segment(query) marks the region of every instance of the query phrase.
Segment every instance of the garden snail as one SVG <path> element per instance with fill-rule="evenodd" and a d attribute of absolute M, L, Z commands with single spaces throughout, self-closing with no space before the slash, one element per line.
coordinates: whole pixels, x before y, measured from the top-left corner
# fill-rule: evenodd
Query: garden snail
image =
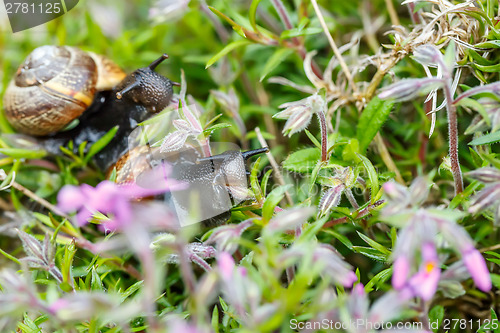
<path fill-rule="evenodd" d="M 82 143 L 87 142 L 89 147 L 118 125 L 118 130 L 110 142 L 92 158 L 102 171 L 108 171 L 116 165 L 118 183 L 131 181 L 131 175 L 142 174 L 165 160 L 174 166 L 174 177 L 189 184 L 192 189 L 165 195 L 164 201 L 174 206 L 180 219 L 189 214 L 193 187 L 202 195 L 201 202 L 206 204 L 194 209 L 216 212 L 201 222 L 205 225 L 220 224 L 229 218 L 230 209 L 247 187 L 245 160 L 254 155 L 262 153 L 268 148 L 244 152 L 233 150 L 209 157 L 198 156 L 194 151 L 165 155 L 151 154 L 150 146 L 139 146 L 129 151 L 128 137 L 139 123 L 165 108 L 172 98 L 174 83 L 153 70 L 169 56 L 163 55 L 148 66 L 137 70 L 126 76 L 124 72 L 109 59 L 71 47 L 43 46 L 34 50 L 20 66 L 15 77 L 10 83 L 4 95 L 4 106 L 7 119 L 19 132 L 40 137 L 39 141 L 48 153 L 61 154 L 60 148 L 73 140 L 75 152 Z M 79 122 L 75 127 L 65 131 L 61 131 L 77 118 Z"/>
<path fill-rule="evenodd" d="M 14 78 L 10 83 L 4 95 L 4 104 L 6 119 L 19 131 L 26 134 L 44 137 L 39 140 L 46 150 L 54 154 L 60 154 L 59 146 L 64 146 L 72 139 L 76 150 L 81 143 L 87 141 L 89 147 L 115 126 L 119 126 L 118 131 L 110 143 L 93 158 L 97 166 L 105 171 L 112 165 L 127 151 L 127 136 L 138 124 L 166 107 L 173 95 L 173 82 L 153 70 L 169 56 L 163 55 L 148 66 L 137 70 L 126 76 L 124 72 L 109 59 L 71 47 L 63 46 L 43 46 L 34 50 L 20 66 Z M 77 118 L 79 122 L 77 126 L 67 131 L 58 132 Z"/>

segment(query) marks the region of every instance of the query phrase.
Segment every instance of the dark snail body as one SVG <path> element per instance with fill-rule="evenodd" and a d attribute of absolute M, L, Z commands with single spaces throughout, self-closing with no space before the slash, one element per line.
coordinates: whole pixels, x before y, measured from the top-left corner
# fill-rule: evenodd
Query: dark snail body
<path fill-rule="evenodd" d="M 95 163 L 101 170 L 106 171 L 128 150 L 128 136 L 138 125 L 155 113 L 165 108 L 173 95 L 173 85 L 170 80 L 153 71 L 157 64 L 158 60 L 149 67 L 140 69 L 129 75 L 112 91 L 104 91 L 97 94 L 92 105 L 80 116 L 78 126 L 68 131 L 54 134 L 43 141 L 44 147 L 52 153 L 57 154 L 61 145 L 65 145 L 72 139 L 76 148 L 85 141 L 92 145 L 114 127 L 118 126 L 117 133 L 106 147 L 94 156 Z M 161 61 L 167 58 L 163 55 Z"/>

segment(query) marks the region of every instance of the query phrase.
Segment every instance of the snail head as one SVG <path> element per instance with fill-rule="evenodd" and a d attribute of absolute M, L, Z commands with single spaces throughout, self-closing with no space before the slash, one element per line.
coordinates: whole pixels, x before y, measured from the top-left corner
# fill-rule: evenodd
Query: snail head
<path fill-rule="evenodd" d="M 155 72 L 155 68 L 168 57 L 167 53 L 163 55 L 154 61 L 147 67 L 141 68 L 128 75 L 116 88 L 116 98 L 125 101 L 130 100 L 147 108 L 150 112 L 154 113 L 162 111 L 169 103 L 173 95 L 173 86 L 178 84 Z"/>

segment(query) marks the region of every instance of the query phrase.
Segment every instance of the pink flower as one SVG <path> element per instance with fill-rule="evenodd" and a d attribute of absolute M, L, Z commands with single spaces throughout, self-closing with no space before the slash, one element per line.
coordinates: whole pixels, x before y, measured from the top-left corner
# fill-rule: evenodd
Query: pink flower
<path fill-rule="evenodd" d="M 81 226 L 85 225 L 92 216 L 94 214 L 98 212 L 110 216 L 110 219 L 106 221 L 103 225 L 106 229 L 114 230 L 129 224 L 133 216 L 132 203 L 135 199 L 164 193 L 170 189 L 175 189 L 183 184 L 174 181 L 168 180 L 164 186 L 153 188 L 144 188 L 135 184 L 129 184 L 121 185 L 108 181 L 104 181 L 98 184 L 95 188 L 87 184 L 82 184 L 80 187 L 68 185 L 64 186 L 58 193 L 58 206 L 62 211 L 67 213 L 77 211 L 76 218 L 77 224 Z"/>
<path fill-rule="evenodd" d="M 410 262 L 407 257 L 403 256 L 399 256 L 395 261 L 393 267 L 392 284 L 394 288 L 398 290 L 403 288 L 407 281 L 410 269 Z"/>
<path fill-rule="evenodd" d="M 414 295 L 420 297 L 426 301 L 431 299 L 436 291 L 441 273 L 439 266 L 439 262 L 434 244 L 430 243 L 425 243 L 422 248 L 422 263 L 418 271 L 408 282 L 408 287 L 410 288 Z"/>
<path fill-rule="evenodd" d="M 471 247 L 463 251 L 463 260 L 477 287 L 481 290 L 485 292 L 491 290 L 492 284 L 488 269 L 485 261 L 481 254 L 478 250 L 473 247 Z"/>
<path fill-rule="evenodd" d="M 231 255 L 227 252 L 221 252 L 219 255 L 217 260 L 219 271 L 223 279 L 227 281 L 230 281 L 234 271 L 235 264 L 234 260 Z"/>

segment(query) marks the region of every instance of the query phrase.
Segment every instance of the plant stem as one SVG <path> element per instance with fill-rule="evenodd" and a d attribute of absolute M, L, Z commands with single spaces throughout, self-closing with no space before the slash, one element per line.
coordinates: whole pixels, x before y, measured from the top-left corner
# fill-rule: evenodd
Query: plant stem
<path fill-rule="evenodd" d="M 347 64 L 346 64 L 329 31 L 323 16 L 320 10 L 316 0 L 311 0 L 311 2 L 322 27 L 326 36 L 335 55 L 338 60 L 343 72 L 347 79 L 354 93 L 357 94 L 358 92 L 357 88 L 355 84 L 352 76 L 348 68 Z"/>
<path fill-rule="evenodd" d="M 278 183 L 282 186 L 284 186 L 285 182 L 283 176 L 280 171 L 280 168 L 274 157 L 271 152 L 272 151 L 270 151 L 266 153 L 266 154 L 272 167 L 274 171 L 274 175 Z M 255 127 L 255 132 L 260 143 L 262 147 L 268 147 L 267 143 L 262 135 L 262 134 L 259 127 Z M 293 206 L 295 204 L 294 203 L 291 196 L 288 191 L 285 191 L 285 197 L 289 205 Z"/>
<path fill-rule="evenodd" d="M 36 202 L 37 202 L 51 211 L 56 214 L 69 220 L 70 218 L 68 215 L 63 212 L 58 208 L 50 203 L 46 200 L 40 197 L 31 191 L 15 181 L 13 181 L 11 185 L 14 188 L 30 198 Z"/>
<path fill-rule="evenodd" d="M 375 137 L 375 142 L 379 151 L 381 157 L 384 162 L 390 171 L 394 172 L 396 181 L 401 184 L 405 184 L 405 182 L 401 175 L 390 154 L 384 142 L 382 137 L 379 132 L 378 132 Z"/>
<path fill-rule="evenodd" d="M 190 260 L 194 263 L 201 267 L 204 271 L 208 272 L 212 270 L 211 266 L 202 258 L 198 255 L 197 254 L 193 254 L 190 256 Z"/>
<path fill-rule="evenodd" d="M 325 116 L 323 112 L 321 111 L 320 111 L 316 113 L 318 117 L 320 125 L 321 133 L 321 161 L 325 163 L 328 159 L 328 152 L 327 154 L 328 146 L 327 125 Z"/>
<path fill-rule="evenodd" d="M 204 12 L 209 19 L 212 23 L 217 34 L 223 43 L 227 43 L 228 39 L 229 41 L 230 36 L 228 32 L 218 19 L 209 8 L 205 0 L 204 0 L 200 2 L 200 8 L 202 12 Z"/>
<path fill-rule="evenodd" d="M 448 124 L 449 140 L 449 152 L 451 167 L 455 185 L 455 196 L 463 191 L 463 181 L 460 166 L 458 154 L 458 124 L 457 120 L 456 107 L 453 103 L 452 95 L 450 85 L 445 84 L 443 88 L 445 94 L 447 109 Z"/>
<path fill-rule="evenodd" d="M 374 203 L 366 207 L 358 212 L 355 218 L 361 218 L 365 217 L 370 214 L 372 210 L 379 206 L 383 204 L 384 202 L 383 200 L 379 200 Z M 353 219 L 349 216 L 345 216 L 343 217 L 331 220 L 325 223 L 322 228 L 326 228 L 340 224 L 349 222 Z"/>
<path fill-rule="evenodd" d="M 271 0 L 271 2 L 276 10 L 283 24 L 287 30 L 292 29 L 293 27 L 289 16 L 281 0 Z"/>
<path fill-rule="evenodd" d="M 271 0 L 271 1 L 281 20 L 284 26 L 287 30 L 293 29 L 293 25 L 292 25 L 290 17 L 286 9 L 281 0 Z M 305 59 L 307 52 L 303 43 L 299 38 L 295 37 L 291 39 L 293 43 L 297 46 L 299 53 L 302 59 Z M 311 69 L 319 79 L 323 78 L 323 74 L 320 69 L 316 62 L 313 60 L 311 63 Z"/>
<path fill-rule="evenodd" d="M 394 25 L 400 25 L 399 17 L 398 16 L 393 3 L 392 0 L 385 0 L 385 3 L 391 20 L 391 24 Z"/>
<path fill-rule="evenodd" d="M 411 17 L 412 21 L 413 24 L 416 25 L 421 23 L 420 17 L 417 11 L 416 13 L 415 10 L 416 7 L 414 3 L 408 3 L 407 5 L 409 13 Z"/>

